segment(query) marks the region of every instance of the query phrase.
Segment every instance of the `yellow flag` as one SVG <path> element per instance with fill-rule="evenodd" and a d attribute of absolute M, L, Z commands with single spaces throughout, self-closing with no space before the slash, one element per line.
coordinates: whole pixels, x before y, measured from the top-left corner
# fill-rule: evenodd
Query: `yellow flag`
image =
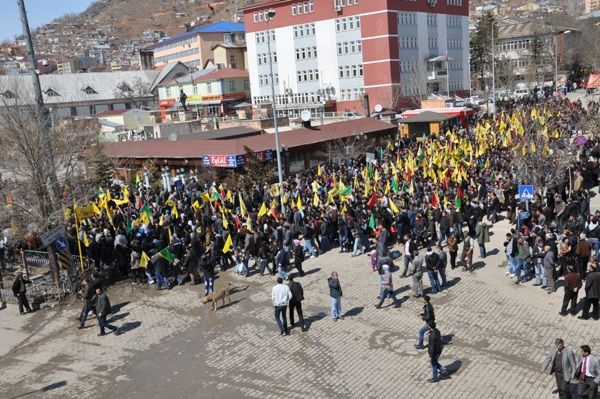
<path fill-rule="evenodd" d="M 384 193 L 387 194 L 391 191 L 390 181 L 388 180 L 387 180 L 385 189 Z"/>
<path fill-rule="evenodd" d="M 165 201 L 165 205 L 169 206 L 170 207 L 174 207 L 176 206 L 175 202 L 171 199 L 167 199 L 169 200 Z"/>
<path fill-rule="evenodd" d="M 148 264 L 150 261 L 150 259 L 148 255 L 143 251 L 142 250 L 141 257 L 139 262 L 139 266 L 142 268 L 148 269 L 147 268 Z"/>
<path fill-rule="evenodd" d="M 88 236 L 84 231 L 83 238 L 83 242 L 85 247 L 88 248 L 90 245 L 91 244 Z"/>
<path fill-rule="evenodd" d="M 283 202 L 285 204 L 287 204 L 289 200 L 289 196 L 288 192 L 286 192 L 284 193 Z"/>
<path fill-rule="evenodd" d="M 263 216 L 267 213 L 267 209 L 266 204 L 263 200 L 263 202 L 260 209 L 259 210 L 257 217 L 259 218 Z"/>
<path fill-rule="evenodd" d="M 240 208 L 241 216 L 245 218 L 246 216 L 247 218 L 247 210 L 244 202 L 242 198 L 241 193 L 238 193 L 238 197 Z"/>
<path fill-rule="evenodd" d="M 231 234 L 228 234 L 228 236 L 223 247 L 222 252 L 225 253 L 229 252 L 233 244 L 231 237 Z"/>
<path fill-rule="evenodd" d="M 319 198 L 316 192 L 315 191 L 313 201 L 313 205 L 316 209 L 319 205 Z"/>
<path fill-rule="evenodd" d="M 172 236 L 171 229 L 169 228 L 167 229 L 168 231 L 169 242 L 172 243 L 173 239 L 173 234 Z"/>
<path fill-rule="evenodd" d="M 123 186 L 122 189 L 122 194 L 125 200 L 127 200 L 129 203 L 129 196 L 130 196 L 128 188 L 125 186 Z"/>
<path fill-rule="evenodd" d="M 200 209 L 201 207 L 198 201 L 197 200 L 192 204 L 192 208 L 195 209 Z"/>
<path fill-rule="evenodd" d="M 394 215 L 398 214 L 400 212 L 393 200 L 390 199 L 389 204 L 392 211 Z"/>
<path fill-rule="evenodd" d="M 298 209 L 298 210 L 302 211 L 303 210 L 303 206 L 300 196 L 299 196 L 297 200 L 296 205 Z"/>
<path fill-rule="evenodd" d="M 319 163 L 317 170 L 317 176 L 321 177 L 320 176 L 322 175 L 322 172 L 320 164 Z"/>
<path fill-rule="evenodd" d="M 218 208 L 220 208 L 220 212 L 222 217 L 222 221 L 223 227 L 224 229 L 228 229 L 228 223 L 225 213 L 224 215 L 224 210 L 222 206 Z"/>
<path fill-rule="evenodd" d="M 172 215 L 176 218 L 178 219 L 179 217 L 179 213 L 176 206 L 173 206 L 172 209 Z"/>
<path fill-rule="evenodd" d="M 280 195 L 280 190 L 279 183 L 276 183 L 271 186 L 271 190 L 270 191 L 272 196 L 277 197 Z"/>
<path fill-rule="evenodd" d="M 201 194 L 201 198 L 203 202 L 210 202 L 211 197 L 210 196 L 208 192 L 205 192 Z"/>

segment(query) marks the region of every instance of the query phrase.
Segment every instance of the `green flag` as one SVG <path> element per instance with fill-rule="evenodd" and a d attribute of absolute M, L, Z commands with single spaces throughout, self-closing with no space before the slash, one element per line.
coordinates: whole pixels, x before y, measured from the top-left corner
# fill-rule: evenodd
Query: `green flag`
<path fill-rule="evenodd" d="M 391 183 L 391 187 L 394 193 L 397 193 L 399 191 L 398 184 L 396 178 L 393 178 Z"/>
<path fill-rule="evenodd" d="M 408 192 L 408 185 L 407 187 L 406 182 L 403 182 L 401 190 L 403 194 L 404 193 Z"/>
<path fill-rule="evenodd" d="M 342 196 L 350 195 L 352 191 L 352 187 L 350 186 L 348 186 L 343 189 L 339 191 L 338 195 L 341 197 Z"/>
<path fill-rule="evenodd" d="M 369 220 L 368 227 L 372 229 L 374 229 L 376 226 L 375 218 L 373 213 L 371 213 Z"/>
<path fill-rule="evenodd" d="M 213 199 L 214 201 L 218 201 L 220 198 L 219 194 L 216 190 L 213 194 Z"/>
<path fill-rule="evenodd" d="M 457 211 L 462 205 L 462 201 L 458 195 L 456 195 L 455 200 L 455 204 Z"/>
<path fill-rule="evenodd" d="M 153 218 L 153 214 L 152 212 L 147 205 L 148 204 L 144 204 L 140 210 L 140 214 L 144 214 L 148 216 L 148 218 Z"/>
<path fill-rule="evenodd" d="M 158 254 L 169 262 L 170 264 L 174 262 L 175 258 L 173 254 L 171 253 L 167 247 L 163 248 Z"/>
<path fill-rule="evenodd" d="M 132 230 L 132 221 L 129 217 L 125 217 L 125 227 L 127 234 L 131 234 Z"/>

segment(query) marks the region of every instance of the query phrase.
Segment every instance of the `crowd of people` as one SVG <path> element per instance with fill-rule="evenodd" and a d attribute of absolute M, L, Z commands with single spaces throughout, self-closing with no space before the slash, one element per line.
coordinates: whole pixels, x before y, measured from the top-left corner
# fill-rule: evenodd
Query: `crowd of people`
<path fill-rule="evenodd" d="M 257 181 L 246 187 L 228 187 L 222 183 L 194 177 L 180 179 L 168 191 L 141 181 L 138 174 L 129 185 L 114 180 L 98 191 L 96 197 L 69 210 L 68 225 L 71 254 L 80 252 L 93 261 L 93 270 L 109 281 L 131 278 L 134 285 L 146 282 L 160 290 L 187 283 L 204 284 L 204 295 L 213 292 L 215 275 L 230 268 L 243 276 L 278 275 L 278 284 L 271 292 L 280 334 L 289 334 L 285 308 L 297 311 L 302 330 L 306 330 L 300 303 L 303 299 L 302 286 L 293 278 L 304 275 L 303 261 L 334 249 L 355 256 L 368 253 L 373 270 L 381 276 L 378 309 L 389 296 L 397 308 L 400 304 L 394 295 L 392 272 L 394 260 L 402 257 L 399 278 L 412 277 L 414 297 L 425 298 L 422 277 L 427 273 L 432 294 L 447 288 L 446 266 L 473 271 L 473 256 L 477 246 L 481 260 L 488 256 L 489 228 L 505 215 L 516 226 L 506 237 L 507 274 L 518 284 L 535 277 L 535 285 L 554 293 L 556 280 L 564 274 L 565 288 L 561 315 L 575 314 L 579 291 L 585 287 L 586 294 L 581 318 L 598 317 L 598 299 L 600 291 L 600 212 L 590 215 L 590 191 L 598 185 L 600 144 L 592 138 L 578 145 L 573 140 L 587 111 L 579 104 L 555 98 L 531 103 L 511 103 L 496 117 L 478 116 L 467 126 L 454 126 L 439 135 L 417 140 L 405 138 L 384 143 L 370 163 L 363 156 L 340 163 L 325 163 L 286 178 L 282 186 L 271 181 Z M 526 204 L 517 199 L 517 187 L 521 182 L 515 152 L 523 156 L 551 150 L 524 143 L 530 127 L 536 125 L 541 142 L 573 146 L 574 160 L 563 176 Z M 328 280 L 333 321 L 343 316 L 341 305 L 342 289 L 336 272 Z M 437 331 L 435 321 L 425 318 L 417 346 L 422 348 L 425 331 Z M 433 380 L 439 380 L 443 369 L 432 356 Z M 401 251 L 392 250 L 397 243 Z"/>

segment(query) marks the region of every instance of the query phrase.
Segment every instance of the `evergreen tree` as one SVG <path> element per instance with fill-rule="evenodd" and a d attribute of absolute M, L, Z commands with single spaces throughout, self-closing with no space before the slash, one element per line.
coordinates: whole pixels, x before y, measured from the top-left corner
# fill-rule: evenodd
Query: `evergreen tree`
<path fill-rule="evenodd" d="M 470 44 L 471 52 L 471 69 L 472 73 L 478 75 L 482 84 L 484 81 L 486 72 L 491 72 L 492 50 L 492 30 L 494 34 L 494 39 L 497 45 L 498 29 L 497 31 L 497 26 L 492 27 L 496 22 L 494 14 L 490 11 L 487 11 L 480 19 L 477 24 L 475 33 L 472 35 Z"/>

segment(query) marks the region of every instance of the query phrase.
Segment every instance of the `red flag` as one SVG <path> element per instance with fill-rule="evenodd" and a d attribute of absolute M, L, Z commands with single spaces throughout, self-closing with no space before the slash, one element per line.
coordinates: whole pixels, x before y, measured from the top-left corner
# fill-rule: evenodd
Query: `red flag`
<path fill-rule="evenodd" d="M 236 213 L 234 221 L 237 229 L 239 230 L 241 226 L 241 224 L 238 216 Z"/>
<path fill-rule="evenodd" d="M 272 207 L 269 212 L 270 216 L 274 218 L 278 223 L 279 221 L 277 214 L 276 209 L 275 207 Z"/>
<path fill-rule="evenodd" d="M 457 193 L 456 193 L 459 199 L 460 197 L 461 201 L 464 201 L 465 198 L 464 193 L 461 187 L 459 186 L 457 189 Z"/>
<path fill-rule="evenodd" d="M 8 194 L 6 196 L 6 201 L 8 209 L 13 207 L 13 197 L 12 192 L 8 192 Z"/>
<path fill-rule="evenodd" d="M 376 194 L 374 192 L 373 194 L 370 199 L 369 199 L 367 203 L 367 207 L 372 208 L 376 206 L 378 201 L 378 198 Z"/>
<path fill-rule="evenodd" d="M 431 203 L 432 207 L 437 208 L 440 206 L 439 201 L 435 192 L 433 192 L 431 198 Z"/>

